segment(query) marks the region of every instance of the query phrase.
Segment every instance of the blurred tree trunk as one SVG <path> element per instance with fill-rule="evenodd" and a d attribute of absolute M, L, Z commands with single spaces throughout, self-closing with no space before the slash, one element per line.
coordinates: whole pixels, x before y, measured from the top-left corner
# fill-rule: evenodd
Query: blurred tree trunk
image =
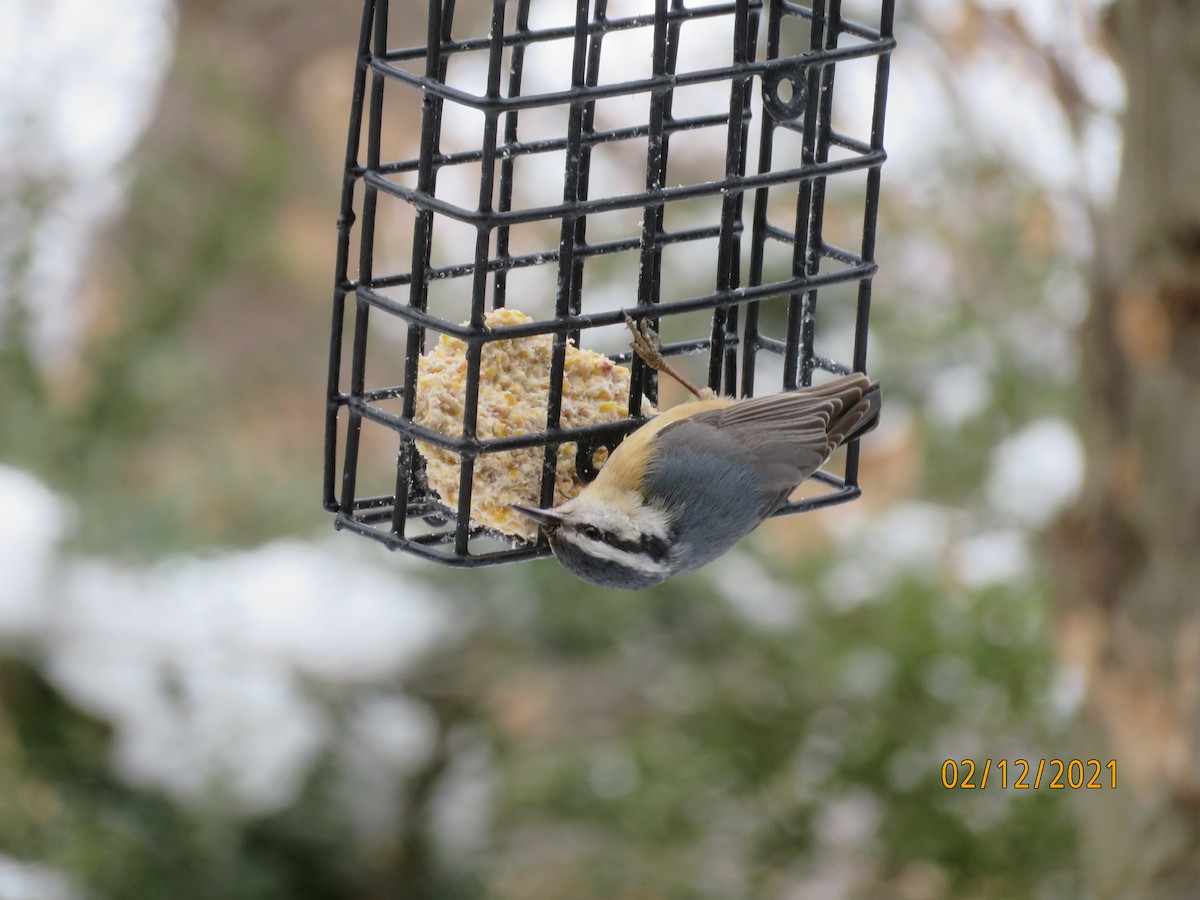
<path fill-rule="evenodd" d="M 1111 37 L 1128 86 L 1124 157 L 1115 206 L 1102 230 L 1092 306 L 1082 337 L 1082 375 L 1087 396 L 1084 432 L 1090 465 L 1081 500 L 1054 528 L 1052 551 L 1059 590 L 1058 642 L 1061 661 L 1086 684 L 1086 719 L 1074 755 L 1117 759 L 1118 789 L 1081 793 L 1085 870 L 1100 898 L 1192 898 L 1200 896 L 1200 149 L 1200 3 L 1195 0 L 1118 0 L 1108 11 Z"/>

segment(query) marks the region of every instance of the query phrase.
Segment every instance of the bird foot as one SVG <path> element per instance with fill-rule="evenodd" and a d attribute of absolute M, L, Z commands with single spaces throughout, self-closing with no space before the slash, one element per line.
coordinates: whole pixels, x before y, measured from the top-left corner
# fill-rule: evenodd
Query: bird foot
<path fill-rule="evenodd" d="M 628 314 L 624 314 L 625 321 L 633 336 L 630 348 L 650 367 L 671 377 L 691 393 L 698 399 L 706 399 L 715 396 L 710 388 L 706 388 L 702 391 L 698 389 L 668 363 L 661 351 L 661 339 L 645 318 L 636 323 Z"/>

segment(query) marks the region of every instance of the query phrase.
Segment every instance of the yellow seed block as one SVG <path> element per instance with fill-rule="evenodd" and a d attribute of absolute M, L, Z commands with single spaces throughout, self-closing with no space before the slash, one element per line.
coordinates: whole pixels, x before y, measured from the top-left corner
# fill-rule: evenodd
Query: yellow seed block
<path fill-rule="evenodd" d="M 485 343 L 482 347 L 476 435 L 483 439 L 527 434 L 545 429 L 553 336 L 539 335 L 526 338 Z M 544 450 L 536 447 L 481 455 L 475 462 L 470 514 L 473 521 L 509 535 L 534 539 L 538 529 L 528 518 L 507 508 L 510 503 L 538 503 Z M 631 373 L 601 354 L 567 346 L 564 369 L 561 426 L 571 428 L 623 419 Z M 418 424 L 451 437 L 461 436 L 465 401 L 466 343 L 443 334 L 435 347 L 419 360 L 415 418 Z M 415 446 L 425 459 L 428 483 L 451 508 L 458 504 L 460 461 L 456 453 L 419 442 Z M 576 496 L 584 487 L 575 470 L 576 443 L 566 443 L 558 449 L 554 506 Z M 509 307 L 486 314 L 489 329 L 532 321 L 528 315 Z M 598 451 L 597 464 L 607 455 Z"/>

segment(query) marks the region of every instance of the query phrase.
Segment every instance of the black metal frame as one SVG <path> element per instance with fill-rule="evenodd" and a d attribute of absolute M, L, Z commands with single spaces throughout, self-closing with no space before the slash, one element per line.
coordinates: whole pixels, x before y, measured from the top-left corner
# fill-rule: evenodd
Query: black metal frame
<path fill-rule="evenodd" d="M 764 0 L 653 0 L 652 14 L 609 19 L 606 0 L 576 0 L 574 27 L 530 28 L 530 0 L 493 0 L 487 37 L 453 39 L 454 0 L 429 0 L 425 46 L 388 50 L 389 0 L 365 0 L 354 84 L 338 234 L 325 440 L 324 502 L 339 526 L 449 565 L 472 566 L 545 556 L 546 542 L 516 545 L 468 522 L 474 461 L 479 454 L 523 447 L 545 447 L 542 505 L 551 504 L 557 446 L 566 441 L 580 442 L 580 472 L 589 471 L 590 453 L 600 445 L 613 446 L 640 424 L 641 396 L 656 397 L 656 375 L 628 352 L 612 358 L 633 363 L 628 419 L 574 430 L 559 427 L 565 348 L 590 328 L 622 322 L 623 309 L 582 312 L 583 263 L 602 254 L 636 253 L 640 265 L 637 298 L 626 309 L 658 322 L 681 313 L 712 310 L 709 335 L 664 346 L 667 353 L 709 351 L 708 385 L 719 392 L 752 396 L 759 350 L 782 357 L 784 390 L 811 383 L 815 371 L 865 371 L 886 95 L 894 0 L 881 0 L 878 28 L 844 19 L 840 0 L 817 0 L 809 5 L 767 0 L 765 55 L 757 48 Z M 479 440 L 475 430 L 482 345 L 491 341 L 537 334 L 554 335 L 547 428 L 535 434 Z M 462 437 L 448 437 L 414 423 L 417 366 L 429 329 L 467 342 L 467 382 Z M 554 316 L 491 331 L 483 326 L 486 309 L 505 306 L 509 272 L 542 263 L 558 266 Z M 724 179 L 673 186 L 665 184 L 670 139 L 683 131 L 716 127 L 727 130 Z M 718 246 L 717 279 L 710 293 L 661 301 L 662 249 L 674 243 L 716 239 Z M 875 58 L 875 93 L 869 140 L 842 134 L 833 128 L 834 76 L 838 62 Z M 646 139 L 646 190 L 614 196 L 589 194 L 592 150 L 603 142 Z M 818 357 L 814 350 L 818 292 L 837 283 L 858 284 L 853 356 L 844 361 Z M 849 172 L 867 172 L 861 247 L 855 251 L 831 245 L 823 237 L 827 180 Z M 377 208 L 381 194 L 398 199 L 416 210 L 411 266 L 408 272 L 375 272 Z M 523 156 L 566 150 L 563 202 L 534 208 L 514 208 L 514 161 Z M 360 498 L 356 491 L 363 420 L 395 432 L 398 449 L 395 494 Z M 604 36 L 633 27 L 654 29 L 652 75 L 615 84 L 598 78 Z M 381 160 L 385 89 L 421 92 L 422 112 L 419 152 L 413 159 Z M 730 63 L 696 71 L 675 71 L 684 22 L 708 16 L 726 17 L 732 26 Z M 398 318 L 408 333 L 402 385 L 366 384 L 367 337 L 372 314 Z M 525 50 L 539 41 L 572 40 L 571 88 L 561 91 L 522 94 Z M 453 450 L 462 460 L 458 509 L 447 509 L 427 487 L 414 439 Z M 827 492 L 785 505 L 780 515 L 841 503 L 859 496 L 857 442 L 849 447 L 843 476 L 817 473 Z M 443 218 L 472 226 L 477 235 L 470 263 L 431 266 L 434 223 Z M 445 104 L 461 104 L 484 114 L 478 150 L 441 152 L 441 126 Z M 646 124 L 597 131 L 594 112 L 598 99 L 641 94 L 649 98 Z M 469 323 L 452 322 L 428 307 L 429 284 L 445 278 L 470 280 Z M 728 91 L 728 111 L 692 117 L 672 116 L 673 91 L 697 83 Z M 480 167 L 478 207 L 469 209 L 437 195 L 438 172 L 463 163 Z M 627 239 L 587 241 L 587 216 L 628 208 L 642 210 L 641 234 Z M 557 251 L 512 255 L 508 232 L 516 224 L 552 220 L 561 224 Z M 719 222 L 665 231 L 663 210 L 674 201 L 720 196 Z M 566 134 L 523 142 L 517 135 L 521 113 L 536 107 L 567 107 Z M 478 95 L 447 83 L 448 64 L 456 54 L 487 51 L 486 91 Z M 768 218 L 768 190 L 781 186 L 795 186 L 795 228 L 782 228 Z M 772 151 L 779 128 L 801 135 L 801 158 L 776 169 Z M 781 51 L 781 29 L 790 16 L 808 24 L 808 47 L 789 56 Z M 791 271 L 779 279 L 768 274 L 763 258 L 771 241 L 791 248 Z M 762 104 L 757 169 L 746 170 L 755 87 Z M 787 306 L 786 325 L 779 336 L 767 335 L 760 313 L 764 302 Z M 754 194 L 747 265 L 742 250 L 745 194 Z M 356 217 L 359 229 L 358 278 L 349 277 Z M 348 386 L 342 386 L 346 339 L 350 342 Z M 354 298 L 352 329 L 346 334 L 347 295 Z M 365 163 L 359 161 L 366 107 Z M 385 292 L 407 287 L 406 302 Z M 398 415 L 382 405 L 402 398 Z M 339 428 L 345 428 L 339 468 Z M 404 67 L 424 61 L 423 73 Z"/>

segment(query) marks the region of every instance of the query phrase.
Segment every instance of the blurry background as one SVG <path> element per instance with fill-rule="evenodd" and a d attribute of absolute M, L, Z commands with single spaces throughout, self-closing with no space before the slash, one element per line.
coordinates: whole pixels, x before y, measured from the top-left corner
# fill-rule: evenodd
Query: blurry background
<path fill-rule="evenodd" d="M 1099 0 L 911 0 L 898 5 L 870 360 L 889 393 L 884 425 L 864 446 L 864 499 L 847 507 L 770 523 L 721 562 L 652 591 L 619 595 L 571 581 L 552 561 L 467 573 L 435 570 L 331 530 L 318 498 L 333 237 L 360 4 L 249 0 L 9 0 L 0 7 L 0 715 L 0 898 L 576 898 L 1085 897 L 1081 821 L 1100 817 L 1102 798 L 1047 791 L 946 791 L 939 780 L 944 759 L 1112 755 L 1079 718 L 1090 689 L 1088 655 L 1052 652 L 1056 621 L 1038 535 L 1081 491 L 1085 455 L 1076 427 L 1082 357 L 1077 332 L 1089 310 L 1100 219 L 1116 192 L 1124 84 L 1103 43 Z M 1155 846 L 1189 846 L 1186 827 Z M 1087 525 L 1057 529 L 1064 547 Z"/>

